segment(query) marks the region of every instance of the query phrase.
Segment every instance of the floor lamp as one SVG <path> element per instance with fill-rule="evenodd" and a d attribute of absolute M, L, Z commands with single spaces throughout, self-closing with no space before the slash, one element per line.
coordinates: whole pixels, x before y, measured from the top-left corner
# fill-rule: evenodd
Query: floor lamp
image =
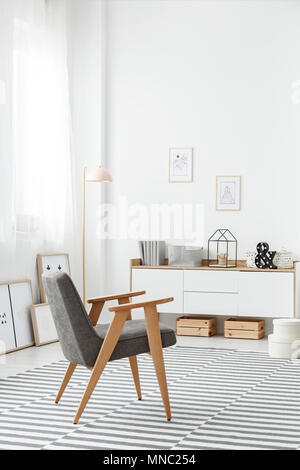
<path fill-rule="evenodd" d="M 100 166 L 92 166 L 90 167 L 84 167 L 83 176 L 83 232 L 82 236 L 83 244 L 83 303 L 85 306 L 86 298 L 86 283 L 85 279 L 86 261 L 86 242 L 85 238 L 86 228 L 86 182 L 111 182 L 112 178 L 110 174 L 107 170 Z"/>

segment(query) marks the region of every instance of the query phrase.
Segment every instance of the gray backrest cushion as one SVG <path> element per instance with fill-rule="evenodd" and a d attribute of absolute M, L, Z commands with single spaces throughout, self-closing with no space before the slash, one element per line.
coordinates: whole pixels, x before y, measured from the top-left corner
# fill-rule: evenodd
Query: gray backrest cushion
<path fill-rule="evenodd" d="M 43 281 L 47 298 L 55 324 L 62 349 L 66 358 L 72 363 L 93 366 L 101 347 L 102 341 L 96 333 L 87 314 L 80 297 L 70 277 L 64 272 L 49 274 L 43 274 Z"/>

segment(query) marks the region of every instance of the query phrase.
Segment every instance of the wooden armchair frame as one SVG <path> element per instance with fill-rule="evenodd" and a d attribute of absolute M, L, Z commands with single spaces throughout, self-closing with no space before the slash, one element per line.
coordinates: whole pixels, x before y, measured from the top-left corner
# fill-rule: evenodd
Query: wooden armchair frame
<path fill-rule="evenodd" d="M 144 308 L 145 320 L 150 350 L 154 365 L 166 414 L 167 419 L 171 421 L 171 414 L 166 376 L 164 363 L 157 305 L 173 301 L 173 297 L 149 301 L 135 303 L 131 303 L 130 298 L 145 294 L 145 291 L 139 291 L 88 299 L 87 303 L 92 304 L 89 317 L 93 326 L 96 326 L 106 301 L 118 300 L 118 305 L 109 308 L 109 311 L 114 312 L 115 314 L 103 342 L 94 366 L 89 368 L 91 371 L 91 375 L 74 420 L 74 424 L 77 424 L 99 380 L 104 369 L 112 354 L 119 339 L 125 321 L 131 320 L 131 309 Z M 130 356 L 129 361 L 138 399 L 142 399 L 137 360 L 136 356 Z M 55 402 L 58 403 L 77 365 L 71 362 L 68 367 L 56 398 Z"/>

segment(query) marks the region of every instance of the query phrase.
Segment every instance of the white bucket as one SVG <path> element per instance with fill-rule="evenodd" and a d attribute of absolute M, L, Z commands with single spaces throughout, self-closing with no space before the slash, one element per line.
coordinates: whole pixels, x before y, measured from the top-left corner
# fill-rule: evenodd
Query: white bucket
<path fill-rule="evenodd" d="M 300 319 L 276 319 L 274 320 L 273 321 L 273 330 L 274 336 L 292 341 L 296 340 L 296 339 L 300 338 Z"/>
<path fill-rule="evenodd" d="M 277 337 L 273 334 L 268 335 L 268 341 L 269 353 L 270 357 L 274 358 L 291 359 L 292 355 L 294 351 L 292 347 L 293 341 L 290 341 L 284 338 Z"/>

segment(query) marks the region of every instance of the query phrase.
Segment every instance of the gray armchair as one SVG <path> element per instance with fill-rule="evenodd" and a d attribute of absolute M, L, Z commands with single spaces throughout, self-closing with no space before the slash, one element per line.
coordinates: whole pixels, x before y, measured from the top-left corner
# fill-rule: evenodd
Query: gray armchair
<path fill-rule="evenodd" d="M 74 420 L 75 425 L 78 421 L 108 361 L 112 361 L 128 357 L 132 372 L 138 398 L 141 399 L 141 392 L 136 355 L 148 352 L 151 353 L 165 408 L 167 419 L 171 420 L 171 415 L 162 349 L 174 345 L 177 341 L 173 330 L 159 323 L 157 305 L 168 302 L 173 301 L 173 298 L 168 298 L 131 304 L 130 298 L 144 294 L 145 291 L 136 292 L 89 299 L 88 303 L 92 305 L 89 316 L 86 311 L 79 295 L 70 277 L 65 273 L 57 273 L 49 275 L 43 274 L 43 281 L 49 305 L 53 316 L 61 346 L 66 359 L 70 362 L 56 399 L 56 403 L 58 403 L 77 365 L 83 365 L 92 371 L 91 376 Z M 119 305 L 109 308 L 115 314 L 111 324 L 97 325 L 101 312 L 106 301 L 118 300 Z M 144 307 L 145 320 L 131 320 L 131 309 Z"/>

